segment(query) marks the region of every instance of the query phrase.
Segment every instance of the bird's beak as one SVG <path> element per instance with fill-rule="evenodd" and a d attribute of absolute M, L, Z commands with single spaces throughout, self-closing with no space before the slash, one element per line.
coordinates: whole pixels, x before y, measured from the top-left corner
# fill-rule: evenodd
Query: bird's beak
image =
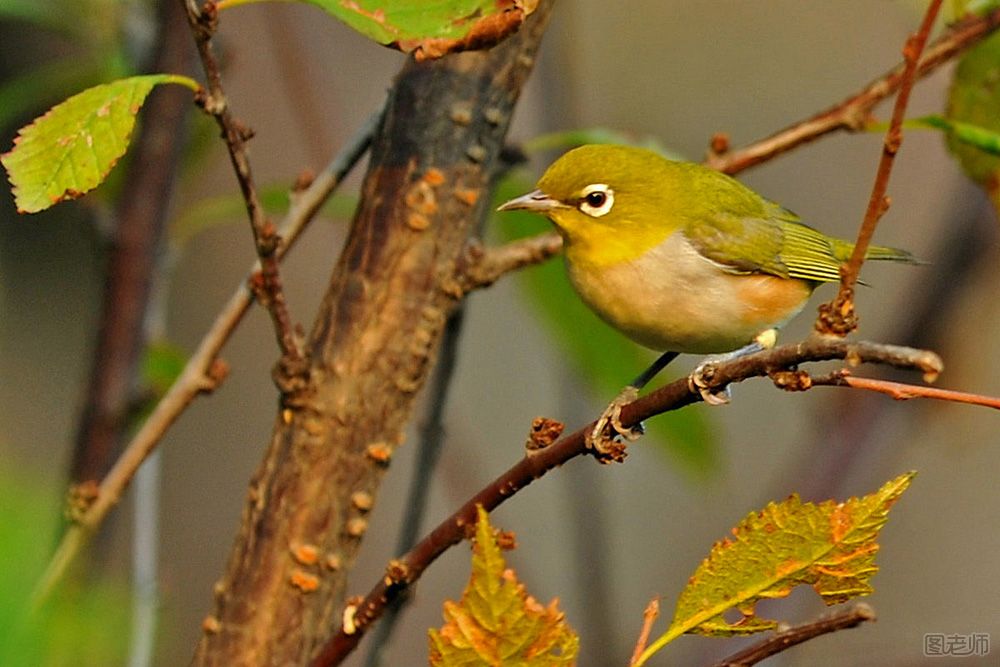
<path fill-rule="evenodd" d="M 497 211 L 526 210 L 543 214 L 555 209 L 564 208 L 568 208 L 566 205 L 550 197 L 540 190 L 535 190 L 524 195 L 510 200 L 498 207 Z"/>

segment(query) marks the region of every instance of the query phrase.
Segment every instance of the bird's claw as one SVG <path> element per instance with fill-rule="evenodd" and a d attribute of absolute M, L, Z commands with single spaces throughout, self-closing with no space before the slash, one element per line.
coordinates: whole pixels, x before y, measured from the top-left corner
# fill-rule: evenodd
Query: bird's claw
<path fill-rule="evenodd" d="M 706 360 L 699 364 L 688 377 L 688 385 L 691 392 L 698 393 L 706 404 L 713 405 L 724 405 L 729 403 L 731 398 L 730 384 L 722 387 L 714 386 L 712 381 L 715 370 L 714 360 Z"/>
<path fill-rule="evenodd" d="M 645 432 L 641 424 L 630 427 L 624 426 L 621 421 L 621 411 L 623 406 L 635 400 L 638 395 L 638 389 L 632 386 L 628 386 L 623 389 L 608 406 L 596 422 L 594 427 L 585 437 L 587 447 L 593 450 L 595 456 L 601 463 L 620 462 L 625 459 L 627 443 L 637 440 Z"/>

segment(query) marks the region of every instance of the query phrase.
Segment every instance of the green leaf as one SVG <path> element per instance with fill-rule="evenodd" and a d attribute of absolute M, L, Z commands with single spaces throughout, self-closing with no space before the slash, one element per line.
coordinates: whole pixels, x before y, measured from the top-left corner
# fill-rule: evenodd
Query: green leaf
<path fill-rule="evenodd" d="M 653 353 L 635 344 L 601 320 L 583 303 L 570 284 L 561 261 L 552 261 L 520 271 L 517 277 L 543 323 L 552 333 L 566 352 L 573 368 L 591 385 L 602 400 L 610 401 L 629 382 L 648 366 L 655 357 Z M 719 459 L 718 443 L 706 410 L 696 407 L 661 415 L 645 424 L 649 438 L 688 473 L 698 477 L 706 477 L 718 469 Z M 495 218 L 491 226 L 504 242 L 540 233 L 552 228 L 542 217 L 524 212 L 509 212 Z M 497 188 L 497 201 L 502 202 L 531 190 L 533 186 L 523 178 L 512 175 L 502 181 Z M 556 145 L 554 141 L 545 140 L 546 147 Z M 584 136 L 576 134 L 573 143 Z"/>
<path fill-rule="evenodd" d="M 14 149 L 0 157 L 11 181 L 19 213 L 29 213 L 43 210 L 60 201 L 81 196 L 101 183 L 126 150 L 135 124 L 136 116 L 149 93 L 156 84 L 178 83 L 196 90 L 199 84 L 186 77 L 161 74 L 132 77 L 88 89 L 55 106 L 31 124 L 21 129 L 14 141 Z"/>
<path fill-rule="evenodd" d="M 680 596 L 671 627 L 646 649 L 638 662 L 639 666 L 663 646 L 684 633 L 724 636 L 748 634 L 776 628 L 778 622 L 757 617 L 754 608 L 759 600 L 786 597 L 796 585 L 811 585 L 828 606 L 874 592 L 869 582 L 878 569 L 874 561 L 879 546 L 875 540 L 888 518 L 889 509 L 907 488 L 916 473 L 910 472 L 889 481 L 873 494 L 843 502 L 803 503 L 796 494 L 781 503 L 771 503 L 760 512 L 751 513 L 733 529 L 731 537 L 715 544 Z M 725 620 L 724 613 L 731 609 L 737 609 L 743 617 L 735 623 Z"/>
<path fill-rule="evenodd" d="M 526 667 L 558 666 L 575 664 L 579 640 L 559 610 L 555 599 L 547 606 L 543 606 L 527 593 L 512 570 L 508 569 L 485 510 L 479 506 L 472 560 L 472 573 L 460 603 L 446 601 L 444 605 L 445 625 L 439 630 L 429 629 L 430 665 L 437 667 L 458 667 L 516 665 Z"/>
<path fill-rule="evenodd" d="M 987 133 L 1000 133 L 1000 34 L 994 34 L 970 49 L 961 59 L 956 69 L 949 94 L 946 117 L 951 124 L 965 128 L 963 132 L 947 132 L 948 147 L 969 177 L 985 188 L 996 206 L 1000 206 L 1000 158 L 994 153 L 983 149 L 981 138 Z M 967 128 L 977 128 L 973 132 Z"/>
<path fill-rule="evenodd" d="M 413 54 L 417 60 L 440 57 L 448 53 L 464 50 L 486 48 L 499 42 L 517 30 L 527 16 L 534 12 L 538 0 L 301 0 L 319 7 L 360 33 L 380 44 Z M 260 0 L 221 0 L 218 4 L 219 10 Z"/>

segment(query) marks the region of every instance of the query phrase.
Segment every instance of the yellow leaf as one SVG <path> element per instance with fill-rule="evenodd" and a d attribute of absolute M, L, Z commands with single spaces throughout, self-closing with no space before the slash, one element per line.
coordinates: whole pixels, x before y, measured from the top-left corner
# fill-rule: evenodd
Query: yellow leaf
<path fill-rule="evenodd" d="M 910 472 L 891 480 L 875 493 L 843 502 L 803 503 L 796 494 L 781 503 L 770 503 L 761 511 L 750 514 L 732 530 L 732 536 L 715 544 L 680 596 L 671 627 L 647 648 L 636 665 L 641 665 L 662 646 L 684 633 L 724 636 L 747 634 L 774 629 L 778 622 L 755 616 L 755 605 L 760 599 L 786 597 L 796 585 L 810 584 L 829 606 L 872 592 L 869 580 L 878 571 L 874 561 L 879 545 L 874 541 L 888 518 L 888 510 L 909 485 L 915 473 Z M 734 608 L 743 616 L 736 622 L 726 621 L 724 613 Z"/>
<path fill-rule="evenodd" d="M 529 595 L 512 570 L 508 569 L 485 510 L 479 507 L 472 561 L 472 573 L 460 603 L 446 601 L 444 605 L 444 624 L 440 630 L 430 629 L 430 664 L 436 667 L 521 665 L 533 667 L 573 665 L 578 651 L 578 637 L 569 626 L 554 600 L 546 607 Z"/>

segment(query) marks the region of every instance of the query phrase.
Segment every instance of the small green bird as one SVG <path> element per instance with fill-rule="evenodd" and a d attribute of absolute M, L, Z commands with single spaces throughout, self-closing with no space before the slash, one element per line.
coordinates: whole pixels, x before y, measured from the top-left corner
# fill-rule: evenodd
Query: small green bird
<path fill-rule="evenodd" d="M 569 151 L 552 164 L 537 183 L 538 189 L 499 206 L 501 211 L 522 209 L 543 214 L 555 225 L 564 240 L 565 258 L 570 281 L 587 305 L 612 326 L 644 346 L 666 353 L 658 366 L 636 379 L 640 387 L 678 353 L 725 353 L 752 345 L 751 350 L 774 345 L 776 330 L 799 312 L 819 283 L 840 281 L 839 268 L 851 255 L 853 243 L 829 237 L 799 221 L 797 215 L 764 198 L 731 177 L 696 163 L 672 161 L 644 148 L 612 145 L 587 145 Z M 869 259 L 915 262 L 909 252 L 875 245 L 866 252 Z"/>

